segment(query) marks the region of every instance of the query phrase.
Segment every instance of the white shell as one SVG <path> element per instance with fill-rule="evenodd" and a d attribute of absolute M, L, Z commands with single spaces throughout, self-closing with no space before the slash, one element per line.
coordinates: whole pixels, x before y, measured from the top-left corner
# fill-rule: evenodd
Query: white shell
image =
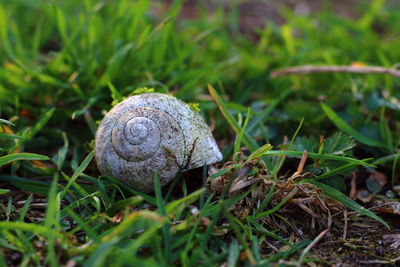
<path fill-rule="evenodd" d="M 130 97 L 120 103 L 108 112 L 100 124 L 95 136 L 95 156 L 98 167 L 101 173 L 118 179 L 134 189 L 144 192 L 149 192 L 153 190 L 153 182 L 154 172 L 157 172 L 160 179 L 161 185 L 165 185 L 175 177 L 178 172 L 216 163 L 220 161 L 222 157 L 210 130 L 200 115 L 195 112 L 185 103 L 172 96 L 156 93 L 148 93 Z"/>

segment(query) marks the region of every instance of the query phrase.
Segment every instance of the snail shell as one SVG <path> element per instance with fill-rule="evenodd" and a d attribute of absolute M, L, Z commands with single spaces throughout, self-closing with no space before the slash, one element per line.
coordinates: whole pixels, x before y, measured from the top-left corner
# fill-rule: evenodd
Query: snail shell
<path fill-rule="evenodd" d="M 117 178 L 129 186 L 143 192 L 149 192 L 153 190 L 153 182 L 154 172 L 158 173 L 161 185 L 167 184 L 181 171 L 192 169 L 218 162 L 223 159 L 209 128 L 200 115 L 195 112 L 185 103 L 172 96 L 156 93 L 147 93 L 130 97 L 117 105 L 107 113 L 98 128 L 95 139 L 95 155 L 97 166 L 102 174 Z"/>

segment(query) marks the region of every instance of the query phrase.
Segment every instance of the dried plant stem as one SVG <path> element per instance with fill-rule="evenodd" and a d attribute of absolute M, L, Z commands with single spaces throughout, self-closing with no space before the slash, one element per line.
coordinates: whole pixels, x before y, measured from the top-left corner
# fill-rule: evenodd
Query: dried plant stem
<path fill-rule="evenodd" d="M 289 75 L 296 74 L 323 73 L 334 73 L 338 72 L 345 73 L 370 74 L 388 74 L 396 77 L 400 77 L 400 70 L 393 68 L 388 68 L 377 66 L 361 66 L 363 67 L 355 66 L 322 66 L 304 65 L 302 66 L 297 66 L 286 68 L 276 70 L 271 73 L 272 78 L 276 77 Z"/>
<path fill-rule="evenodd" d="M 356 172 L 352 172 L 351 185 L 351 189 L 349 194 L 349 198 L 353 200 L 357 199 L 356 198 L 357 190 L 356 182 L 357 176 Z"/>
<path fill-rule="evenodd" d="M 346 240 L 347 237 L 348 223 L 347 209 L 345 208 L 343 212 L 344 220 L 343 236 L 343 240 Z"/>
<path fill-rule="evenodd" d="M 307 254 L 311 249 L 314 246 L 329 232 L 329 229 L 326 229 L 320 233 L 303 251 L 298 261 L 299 265 L 297 266 L 301 266 L 301 265 L 304 261 L 305 258 Z"/>
<path fill-rule="evenodd" d="M 299 164 L 296 172 L 292 175 L 290 179 L 296 178 L 296 177 L 300 175 L 304 168 L 305 164 L 307 160 L 308 155 L 307 151 L 304 151 L 302 155 L 301 160 Z"/>

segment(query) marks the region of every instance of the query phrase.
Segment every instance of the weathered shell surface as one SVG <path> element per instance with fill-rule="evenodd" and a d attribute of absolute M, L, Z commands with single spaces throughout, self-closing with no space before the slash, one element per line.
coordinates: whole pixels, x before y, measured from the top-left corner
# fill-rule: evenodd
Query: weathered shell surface
<path fill-rule="evenodd" d="M 157 172 L 160 179 L 161 185 L 165 185 L 175 177 L 179 171 L 196 168 L 218 162 L 223 159 L 209 128 L 200 115 L 195 112 L 185 103 L 171 96 L 157 93 L 147 93 L 130 97 L 120 103 L 107 113 L 96 132 L 95 145 L 95 156 L 98 168 L 102 174 L 117 178 L 129 186 L 143 192 L 149 192 L 153 190 L 153 182 L 154 172 Z"/>

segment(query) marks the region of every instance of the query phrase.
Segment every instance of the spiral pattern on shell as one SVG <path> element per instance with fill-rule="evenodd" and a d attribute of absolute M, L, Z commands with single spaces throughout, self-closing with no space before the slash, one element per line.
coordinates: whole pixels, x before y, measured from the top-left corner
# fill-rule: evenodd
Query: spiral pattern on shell
<path fill-rule="evenodd" d="M 153 191 L 153 176 L 156 171 L 162 185 L 166 184 L 181 170 L 195 168 L 221 161 L 222 156 L 208 127 L 199 114 L 195 113 L 187 104 L 171 96 L 155 93 L 149 93 L 130 97 L 116 106 L 105 116 L 96 133 L 95 146 L 95 155 L 97 164 L 101 173 L 118 179 L 135 189 L 145 192 Z"/>
<path fill-rule="evenodd" d="M 121 116 L 112 131 L 112 145 L 118 155 L 125 160 L 136 162 L 145 160 L 153 156 L 162 149 L 168 151 L 183 163 L 183 153 L 184 141 L 182 133 L 178 123 L 167 113 L 159 109 L 153 108 L 140 108 L 127 112 Z"/>

